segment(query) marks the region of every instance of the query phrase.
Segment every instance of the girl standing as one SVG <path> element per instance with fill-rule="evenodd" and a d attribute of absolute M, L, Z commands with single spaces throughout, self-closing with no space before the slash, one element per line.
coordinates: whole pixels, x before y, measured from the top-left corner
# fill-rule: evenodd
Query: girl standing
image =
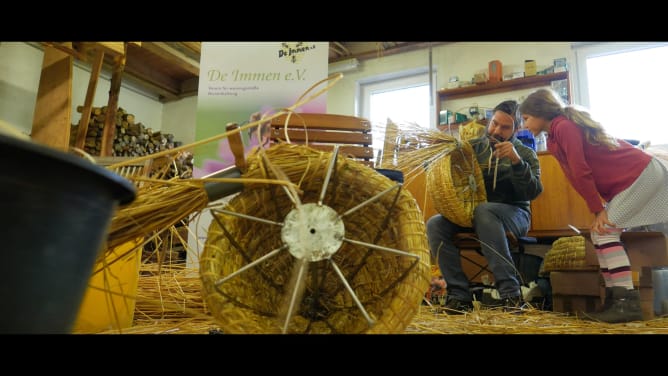
<path fill-rule="evenodd" d="M 543 131 L 547 133 L 547 149 L 556 158 L 569 182 L 584 200 L 595 218 L 590 228 L 592 242 L 595 246 L 600 268 L 606 287 L 606 298 L 602 312 L 586 313 L 587 318 L 605 322 L 614 323 L 642 320 L 638 291 L 634 290 L 629 258 L 621 242 L 621 233 L 625 228 L 649 225 L 668 221 L 668 171 L 659 160 L 623 140 L 614 138 L 605 131 L 601 124 L 591 118 L 588 112 L 563 103 L 554 91 L 547 89 L 539 89 L 528 96 L 519 107 L 526 128 L 536 135 Z"/>

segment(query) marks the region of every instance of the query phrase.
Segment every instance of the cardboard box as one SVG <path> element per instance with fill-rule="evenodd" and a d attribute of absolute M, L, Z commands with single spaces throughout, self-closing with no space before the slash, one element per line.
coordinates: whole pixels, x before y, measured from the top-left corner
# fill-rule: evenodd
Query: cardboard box
<path fill-rule="evenodd" d="M 524 72 L 526 77 L 533 76 L 537 74 L 537 68 L 535 60 L 525 60 L 525 68 Z"/>

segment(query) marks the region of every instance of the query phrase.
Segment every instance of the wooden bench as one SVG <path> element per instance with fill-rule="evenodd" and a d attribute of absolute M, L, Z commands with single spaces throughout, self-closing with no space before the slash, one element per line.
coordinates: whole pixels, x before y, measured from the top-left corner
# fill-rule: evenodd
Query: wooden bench
<path fill-rule="evenodd" d="M 288 120 L 288 113 L 271 120 L 271 142 L 288 142 L 296 144 L 305 144 L 317 150 L 330 151 L 338 144 L 340 154 L 353 159 L 370 167 L 374 165 L 373 159 L 374 155 L 372 144 L 371 124 L 369 120 L 354 116 L 318 113 L 292 113 Z"/>

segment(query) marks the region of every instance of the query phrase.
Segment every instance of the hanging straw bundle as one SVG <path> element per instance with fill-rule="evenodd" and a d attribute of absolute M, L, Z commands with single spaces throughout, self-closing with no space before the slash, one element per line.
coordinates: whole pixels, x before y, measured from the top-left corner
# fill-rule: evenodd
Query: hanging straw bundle
<path fill-rule="evenodd" d="M 324 183 L 326 189 L 322 204 L 334 210 L 344 222 L 345 230 L 340 248 L 330 258 L 307 262 L 302 286 L 294 283 L 294 270 L 304 263 L 283 248 L 286 241 L 280 224 L 293 209 L 293 203 L 288 194 L 276 186 L 249 184 L 225 206 L 226 212 L 212 210 L 214 217 L 200 261 L 200 271 L 206 303 L 226 333 L 279 333 L 285 321 L 285 299 L 298 290 L 303 299 L 296 299 L 296 312 L 284 333 L 401 333 L 409 323 L 419 307 L 429 283 L 429 256 L 423 219 L 413 197 L 398 184 L 368 167 L 346 158 L 336 158 L 331 180 L 326 173 L 333 153 L 318 151 L 303 145 L 277 144 L 266 150 L 266 159 L 258 154 L 250 156 L 245 177 L 267 179 L 275 176 L 273 171 L 282 171 L 282 176 L 295 184 L 302 204 L 298 210 L 306 210 L 307 205 L 318 201 Z M 231 212 L 247 213 L 274 223 L 261 222 L 227 214 Z M 374 323 L 370 325 L 356 301 L 356 296 Z M 313 225 L 312 229 L 304 228 L 302 235 L 315 234 L 317 226 Z M 222 284 L 218 281 L 234 272 L 239 273 Z M 396 248 L 406 253 L 388 252 L 386 248 Z M 397 193 L 377 195 L 398 187 Z M 354 213 L 343 215 L 358 207 Z M 256 265 L 242 271 L 247 265 Z M 359 205 L 370 200 L 366 206 Z"/>
<path fill-rule="evenodd" d="M 408 180 L 415 177 L 424 167 L 426 174 L 426 188 L 438 213 L 460 226 L 472 227 L 472 221 L 473 211 L 478 204 L 486 201 L 486 194 L 482 172 L 470 143 L 466 140 L 462 141 L 441 131 L 421 129 L 415 125 L 411 127 L 402 126 L 402 132 L 406 135 L 403 137 L 417 139 L 418 148 L 398 153 L 398 161 L 397 168 L 402 171 Z M 397 148 L 401 151 L 401 145 Z"/>

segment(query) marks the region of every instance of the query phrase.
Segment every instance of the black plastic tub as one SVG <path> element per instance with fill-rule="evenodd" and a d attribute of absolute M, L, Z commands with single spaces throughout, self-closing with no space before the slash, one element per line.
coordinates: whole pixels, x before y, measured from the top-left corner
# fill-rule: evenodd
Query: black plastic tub
<path fill-rule="evenodd" d="M 118 205 L 132 202 L 136 194 L 134 186 L 126 179 L 85 159 L 45 146 L 0 134 L 0 250 L 2 257 L 0 261 L 0 333 L 69 333 L 76 319 L 93 267 L 102 247 L 111 220 Z"/>

